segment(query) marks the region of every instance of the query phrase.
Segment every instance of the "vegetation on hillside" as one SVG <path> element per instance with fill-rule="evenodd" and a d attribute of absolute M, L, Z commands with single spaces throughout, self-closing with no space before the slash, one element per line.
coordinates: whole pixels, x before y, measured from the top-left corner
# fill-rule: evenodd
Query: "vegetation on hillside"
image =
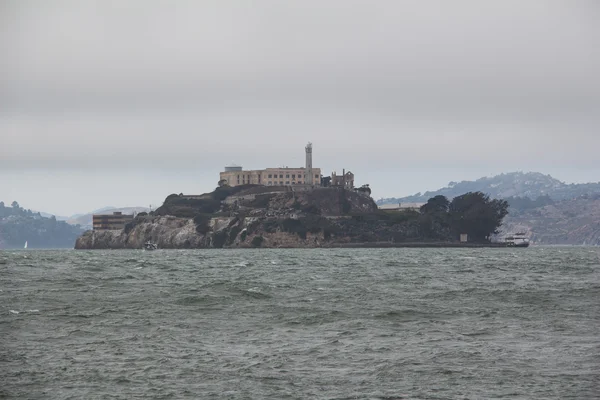
<path fill-rule="evenodd" d="M 508 203 L 503 200 L 492 199 L 488 196 L 480 192 L 471 192 L 456 197 L 450 201 L 444 196 L 438 195 L 430 198 L 426 204 L 421 207 L 420 213 L 414 212 L 397 213 L 396 218 L 403 216 L 407 217 L 403 223 L 407 224 L 416 221 L 420 238 L 425 239 L 458 240 L 461 234 L 467 234 L 469 242 L 489 242 L 492 235 L 498 232 L 504 218 L 508 213 Z"/>
<path fill-rule="evenodd" d="M 509 204 L 510 209 L 509 210 L 511 214 L 519 214 L 526 211 L 555 204 L 555 201 L 551 199 L 547 194 L 543 196 L 539 196 L 537 199 L 533 200 L 527 197 L 510 197 L 505 199 Z"/>
<path fill-rule="evenodd" d="M 399 198 L 389 198 L 377 200 L 378 205 L 385 204 L 415 202 L 424 202 L 433 197 L 441 195 L 451 199 L 464 193 L 473 192 L 482 192 L 493 198 L 528 198 L 532 200 L 547 196 L 555 201 L 577 198 L 583 195 L 592 195 L 600 193 L 600 183 L 567 184 L 548 175 L 532 172 L 525 173 L 521 172 L 515 172 L 489 177 L 484 177 L 474 181 L 451 182 L 445 187 L 435 191 L 420 193 L 410 196 Z"/>
<path fill-rule="evenodd" d="M 600 195 L 584 196 L 575 199 L 565 200 L 533 208 L 525 208 L 514 212 L 511 204 L 510 212 L 503 224 L 502 229 L 504 235 L 516 232 L 528 232 L 532 242 L 538 244 L 600 245 Z"/>
<path fill-rule="evenodd" d="M 22 248 L 26 240 L 29 248 L 73 248 L 76 239 L 83 231 L 79 225 L 74 226 L 70 225 L 63 221 L 57 221 L 53 215 L 51 218 L 42 217 L 39 212 L 35 213 L 30 210 L 22 209 L 15 200 L 9 208 L 2 202 L 0 202 L 0 248 Z"/>

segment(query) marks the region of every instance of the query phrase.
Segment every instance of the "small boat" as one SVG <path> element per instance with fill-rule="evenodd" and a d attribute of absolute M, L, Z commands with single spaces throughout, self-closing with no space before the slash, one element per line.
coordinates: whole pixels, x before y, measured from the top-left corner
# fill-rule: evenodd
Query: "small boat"
<path fill-rule="evenodd" d="M 152 243 L 149 241 L 147 241 L 144 245 L 144 249 L 147 250 L 156 250 L 158 248 L 157 244 L 153 243 Z"/>
<path fill-rule="evenodd" d="M 508 247 L 527 247 L 530 245 L 529 240 L 525 235 L 525 233 L 515 233 L 517 234 L 510 235 L 505 238 L 505 245 Z"/>
<path fill-rule="evenodd" d="M 28 242 L 26 241 L 24 245 L 24 249 L 27 249 L 28 247 Z"/>

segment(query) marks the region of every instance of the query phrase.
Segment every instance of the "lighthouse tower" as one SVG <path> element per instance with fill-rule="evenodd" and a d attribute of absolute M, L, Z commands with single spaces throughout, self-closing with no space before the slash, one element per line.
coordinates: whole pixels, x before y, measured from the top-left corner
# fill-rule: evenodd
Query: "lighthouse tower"
<path fill-rule="evenodd" d="M 312 143 L 309 142 L 305 148 L 306 153 L 306 157 L 305 174 L 306 172 L 305 184 L 310 185 L 314 185 L 313 173 L 312 162 Z"/>

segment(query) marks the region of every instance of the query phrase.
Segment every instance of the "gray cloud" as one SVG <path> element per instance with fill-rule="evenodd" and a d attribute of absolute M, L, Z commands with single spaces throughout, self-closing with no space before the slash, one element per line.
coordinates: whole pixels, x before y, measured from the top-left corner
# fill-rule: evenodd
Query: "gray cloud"
<path fill-rule="evenodd" d="M 45 169 L 110 170 L 151 168 L 176 172 L 180 168 L 217 172 L 223 164 L 233 161 L 252 167 L 302 163 L 302 149 L 307 139 L 315 142 L 315 156 L 326 171 L 349 166 L 366 181 L 382 183 L 397 175 L 397 169 L 453 168 L 479 175 L 501 170 L 564 168 L 594 169 L 598 161 L 600 114 L 600 5 L 594 0 L 494 1 L 361 1 L 295 2 L 265 1 L 233 3 L 218 1 L 67 1 L 43 2 L 8 0 L 0 4 L 0 172 Z M 405 194 L 418 185 L 433 185 L 432 174 L 426 173 L 409 189 L 403 186 L 380 188 L 386 195 Z M 207 179 L 198 184 L 210 190 L 212 182 Z M 576 171 L 562 178 L 576 180 Z"/>

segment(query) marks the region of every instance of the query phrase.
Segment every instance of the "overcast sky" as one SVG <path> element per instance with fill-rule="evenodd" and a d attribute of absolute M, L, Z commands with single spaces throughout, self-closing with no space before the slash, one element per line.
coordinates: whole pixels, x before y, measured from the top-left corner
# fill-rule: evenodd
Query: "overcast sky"
<path fill-rule="evenodd" d="M 212 190 L 224 165 L 234 162 L 250 169 L 281 166 L 303 166 L 305 143 L 314 142 L 313 164 L 327 174 L 344 169 L 355 172 L 357 184 L 370 183 L 375 197 L 401 196 L 438 188 L 454 181 L 519 170 L 548 173 L 567 182 L 600 181 L 600 2 L 595 0 L 385 1 L 192 1 L 58 1 L 0 0 L 0 201 L 16 201 L 28 208 L 64 215 L 88 211 L 105 206 L 158 206 L 169 193 L 200 193 Z"/>

